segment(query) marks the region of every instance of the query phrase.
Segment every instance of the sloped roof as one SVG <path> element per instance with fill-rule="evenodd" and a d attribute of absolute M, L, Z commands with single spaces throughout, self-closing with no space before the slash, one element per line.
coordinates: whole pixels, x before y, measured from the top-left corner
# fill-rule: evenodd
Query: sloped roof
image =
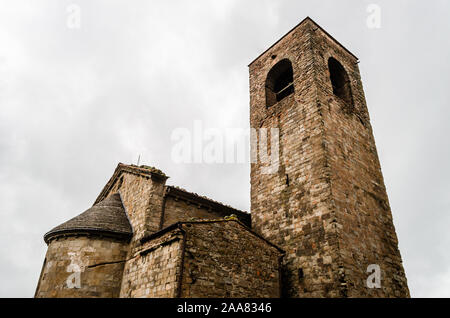
<path fill-rule="evenodd" d="M 185 189 L 175 186 L 166 186 L 165 196 L 169 196 L 180 199 L 185 200 L 189 202 L 195 203 L 220 213 L 224 216 L 236 214 L 243 223 L 247 226 L 251 227 L 251 218 L 250 213 L 236 209 L 230 206 L 201 195 L 196 193 L 190 192 Z"/>
<path fill-rule="evenodd" d="M 223 218 L 219 219 L 200 219 L 189 221 L 182 221 L 174 223 L 162 229 L 157 232 L 151 234 L 144 237 L 140 240 L 142 244 L 152 240 L 159 237 L 164 234 L 178 228 L 178 229 L 182 229 L 183 226 L 188 224 L 193 225 L 199 225 L 211 223 L 223 223 L 234 222 L 242 227 L 256 238 L 263 241 L 268 245 L 274 248 L 280 252 L 280 253 L 285 254 L 285 251 L 259 234 L 254 231 L 238 219 L 233 216 Z"/>
<path fill-rule="evenodd" d="M 47 232 L 44 236 L 44 240 L 47 244 L 50 239 L 63 235 L 73 235 L 86 233 L 108 235 L 123 239 L 129 240 L 132 235 L 132 228 L 130 224 L 124 208 L 119 194 L 115 193 L 102 201 L 96 204 L 81 214 Z"/>
<path fill-rule="evenodd" d="M 284 38 L 289 34 L 296 29 L 301 25 L 308 21 L 312 22 L 315 26 L 321 30 L 333 41 L 347 52 L 357 60 L 358 60 L 358 57 L 357 57 L 338 41 L 332 36 L 324 29 L 311 18 L 308 16 L 290 30 L 278 40 L 263 52 L 251 62 L 248 66 L 250 66 L 251 65 L 263 55 L 276 45 Z"/>
<path fill-rule="evenodd" d="M 154 178 L 161 180 L 165 180 L 169 178 L 165 173 L 158 169 L 150 166 L 144 165 L 137 166 L 132 164 L 130 165 L 119 163 L 116 168 L 112 176 L 104 187 L 94 203 L 96 204 L 104 199 L 121 175 L 124 172 L 145 177 Z"/>

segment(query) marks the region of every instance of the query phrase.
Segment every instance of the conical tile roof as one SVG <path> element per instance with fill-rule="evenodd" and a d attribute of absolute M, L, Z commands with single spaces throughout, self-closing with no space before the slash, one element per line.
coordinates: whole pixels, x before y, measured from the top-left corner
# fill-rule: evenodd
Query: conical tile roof
<path fill-rule="evenodd" d="M 115 193 L 102 201 L 96 204 L 81 214 L 47 232 L 44 236 L 44 240 L 47 244 L 51 238 L 62 235 L 73 235 L 85 233 L 109 235 L 128 240 L 132 237 L 132 228 L 128 219 L 119 194 Z"/>

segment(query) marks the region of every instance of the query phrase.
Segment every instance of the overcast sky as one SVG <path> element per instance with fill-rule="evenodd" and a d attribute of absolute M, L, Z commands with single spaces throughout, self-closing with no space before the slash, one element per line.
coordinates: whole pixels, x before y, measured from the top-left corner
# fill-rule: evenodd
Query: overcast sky
<path fill-rule="evenodd" d="M 248 64 L 306 16 L 310 16 L 359 58 L 362 78 L 411 294 L 417 297 L 450 297 L 450 167 L 449 126 L 450 114 L 450 2 L 444 0 L 422 1 L 271 1 L 267 0 L 93 1 L 41 1 L 0 0 L 0 297 L 33 297 L 46 249 L 42 236 L 47 231 L 90 207 L 119 162 L 135 164 L 140 153 L 141 163 L 158 167 L 171 177 L 168 182 L 245 210 L 249 210 L 249 164 L 175 164 L 171 158 L 171 133 L 178 127 L 192 128 L 195 120 L 200 120 L 204 126 L 223 129 L 229 127 L 248 128 L 249 122 Z M 367 23 L 367 8 L 373 2 L 381 9 L 381 28 L 368 28 Z M 73 28 L 71 2 L 81 9 L 80 28 Z"/>

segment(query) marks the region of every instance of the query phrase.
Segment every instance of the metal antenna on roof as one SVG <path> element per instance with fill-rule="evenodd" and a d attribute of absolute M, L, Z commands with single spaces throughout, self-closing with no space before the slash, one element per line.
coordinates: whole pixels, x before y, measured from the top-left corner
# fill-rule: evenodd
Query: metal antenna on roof
<path fill-rule="evenodd" d="M 137 162 L 137 166 L 139 166 L 140 162 L 140 159 L 141 155 L 139 154 Z"/>

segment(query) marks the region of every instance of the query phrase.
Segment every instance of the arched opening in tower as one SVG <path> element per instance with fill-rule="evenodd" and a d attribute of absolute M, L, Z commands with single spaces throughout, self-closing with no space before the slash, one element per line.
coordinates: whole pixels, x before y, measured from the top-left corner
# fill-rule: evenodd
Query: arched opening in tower
<path fill-rule="evenodd" d="M 353 109 L 353 99 L 351 91 L 350 82 L 349 77 L 343 66 L 337 60 L 332 57 L 330 57 L 328 61 L 328 65 L 330 76 L 330 78 L 333 90 L 333 94 L 340 98 L 346 103 L 349 108 Z"/>
<path fill-rule="evenodd" d="M 269 107 L 275 104 L 280 101 L 294 92 L 293 77 L 293 71 L 291 62 L 287 59 L 283 59 L 276 64 L 272 68 L 267 75 L 265 87 L 266 91 L 266 106 Z"/>

